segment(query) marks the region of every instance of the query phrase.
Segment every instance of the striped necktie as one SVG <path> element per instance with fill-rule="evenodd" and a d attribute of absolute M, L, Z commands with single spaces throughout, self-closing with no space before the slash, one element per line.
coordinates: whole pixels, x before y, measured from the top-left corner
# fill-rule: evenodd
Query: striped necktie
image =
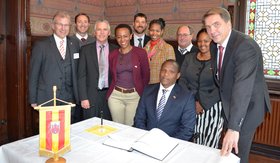
<path fill-rule="evenodd" d="M 61 40 L 60 42 L 59 51 L 63 59 L 65 59 L 65 51 L 64 44 L 64 40 Z"/>
<path fill-rule="evenodd" d="M 157 120 L 160 120 L 161 116 L 165 106 L 166 102 L 166 96 L 165 96 L 167 91 L 169 90 L 163 89 L 162 90 L 162 96 L 160 100 L 156 111 L 157 115 Z"/>

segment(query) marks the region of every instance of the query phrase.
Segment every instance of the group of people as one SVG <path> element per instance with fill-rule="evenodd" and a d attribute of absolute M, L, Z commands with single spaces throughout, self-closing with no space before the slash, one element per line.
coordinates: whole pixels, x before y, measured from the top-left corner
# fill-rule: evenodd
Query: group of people
<path fill-rule="evenodd" d="M 147 130 L 154 128 L 160 128 L 170 136 L 208 146 L 218 148 L 221 141 L 221 155 L 227 155 L 232 151 L 240 157 L 242 163 L 248 162 L 249 151 L 256 128 L 262 121 L 266 112 L 270 110 L 269 96 L 263 73 L 263 63 L 261 51 L 256 42 L 247 36 L 233 29 L 228 11 L 219 7 L 213 8 L 206 12 L 202 19 L 203 27 L 198 33 L 196 38 L 197 46 L 191 44 L 195 33 L 191 26 L 185 25 L 178 27 L 177 36 L 178 47 L 174 48 L 162 38 L 165 27 L 165 22 L 162 18 L 151 20 L 148 26 L 146 14 L 138 13 L 134 16 L 133 29 L 127 24 L 120 24 L 115 27 L 115 38 L 118 45 L 107 42 L 111 32 L 110 25 L 107 20 L 96 20 L 93 30 L 95 38 L 88 33 L 90 18 L 86 13 L 80 13 L 75 18 L 75 25 L 76 33 L 68 38 L 71 22 L 69 14 L 62 12 L 56 12 L 52 23 L 53 35 L 44 40 L 37 42 L 33 47 L 30 65 L 29 84 L 29 98 L 32 108 L 52 98 L 52 86 L 57 85 L 57 98 L 78 104 L 71 112 L 72 123 L 94 117 L 101 117 L 128 125 Z M 224 138 L 220 141 L 222 131 L 225 131 Z M 147 27 L 149 35 L 145 34 Z"/>

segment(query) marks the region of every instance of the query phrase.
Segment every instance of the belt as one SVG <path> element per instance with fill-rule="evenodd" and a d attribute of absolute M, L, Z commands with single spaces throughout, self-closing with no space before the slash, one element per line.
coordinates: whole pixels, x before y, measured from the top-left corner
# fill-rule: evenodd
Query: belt
<path fill-rule="evenodd" d="M 125 89 L 115 86 L 115 90 L 116 90 L 123 93 L 132 93 L 136 91 L 135 88 L 131 89 Z"/>

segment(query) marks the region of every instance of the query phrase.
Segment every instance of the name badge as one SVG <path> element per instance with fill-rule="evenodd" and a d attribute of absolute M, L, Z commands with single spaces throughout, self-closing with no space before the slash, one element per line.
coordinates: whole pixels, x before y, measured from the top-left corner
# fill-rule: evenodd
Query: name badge
<path fill-rule="evenodd" d="M 74 53 L 74 59 L 79 59 L 79 53 Z"/>

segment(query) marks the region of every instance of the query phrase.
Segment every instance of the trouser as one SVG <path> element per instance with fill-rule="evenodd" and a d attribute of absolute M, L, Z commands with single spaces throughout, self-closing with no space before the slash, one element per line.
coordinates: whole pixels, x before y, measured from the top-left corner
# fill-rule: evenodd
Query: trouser
<path fill-rule="evenodd" d="M 132 126 L 133 125 L 133 121 L 136 111 L 140 97 L 136 91 L 131 93 L 123 93 L 118 91 L 114 89 L 109 98 L 108 101 L 109 108 L 112 116 L 112 120 L 115 122 L 116 122 Z"/>

